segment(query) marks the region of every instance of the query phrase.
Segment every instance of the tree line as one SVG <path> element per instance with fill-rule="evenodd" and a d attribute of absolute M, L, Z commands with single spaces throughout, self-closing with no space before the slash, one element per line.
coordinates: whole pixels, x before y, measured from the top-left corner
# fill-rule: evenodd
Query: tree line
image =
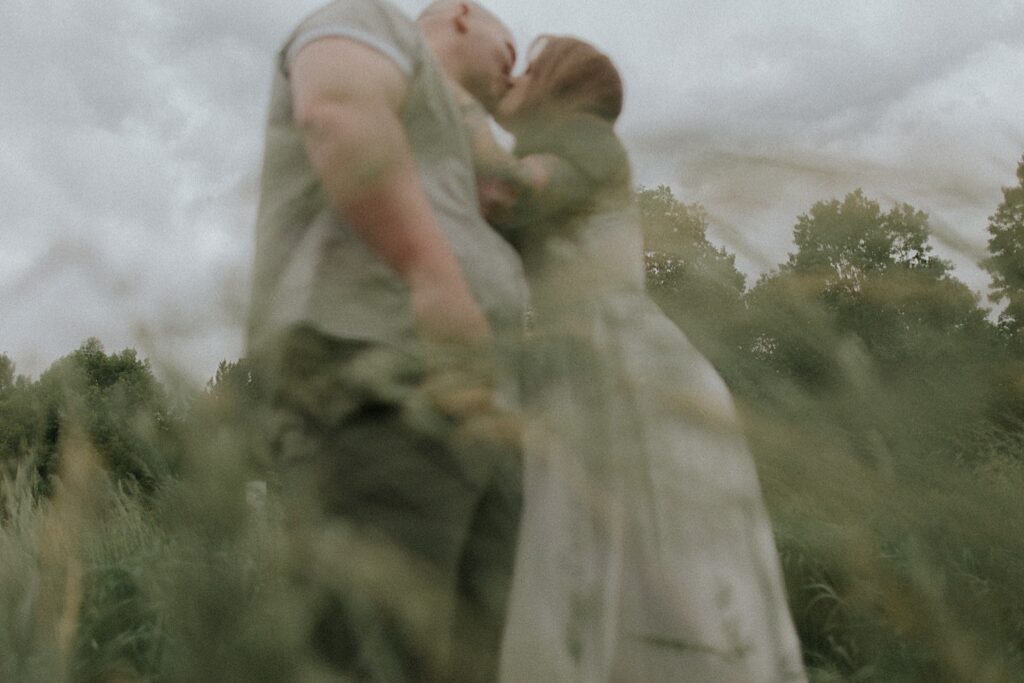
<path fill-rule="evenodd" d="M 988 256 L 981 264 L 992 277 L 989 301 L 1005 306 L 995 319 L 977 294 L 956 277 L 951 263 L 935 255 L 928 215 L 904 202 L 887 208 L 858 189 L 841 198 L 819 201 L 797 219 L 793 231 L 794 250 L 787 259 L 747 288 L 733 256 L 707 241 L 707 218 L 700 206 L 683 204 L 665 187 L 638 192 L 647 240 L 648 289 L 663 308 L 715 364 L 745 408 L 761 416 L 811 423 L 845 441 L 851 450 L 888 468 L 892 454 L 971 457 L 963 446 L 991 428 L 1019 428 L 1024 415 L 1024 159 L 1017 168 L 1018 185 L 1007 188 L 988 225 Z"/>
<path fill-rule="evenodd" d="M 733 255 L 707 240 L 708 218 L 701 206 L 680 201 L 667 186 L 635 192 L 644 230 L 648 287 L 656 301 L 714 363 L 744 407 L 759 414 L 808 422 L 839 435 L 864 457 L 885 461 L 888 453 L 954 452 L 963 438 L 986 425 L 1015 426 L 1024 421 L 1024 159 L 1017 168 L 1018 184 L 1003 190 L 1003 199 L 989 220 L 988 258 L 982 264 L 992 277 L 990 301 L 1006 305 L 994 321 L 978 295 L 956 278 L 952 264 L 934 255 L 928 215 L 904 203 L 885 208 L 858 189 L 843 197 L 818 202 L 797 218 L 789 258 L 748 287 Z M 255 404 L 256 386 L 244 360 L 222 362 L 198 403 L 175 405 L 147 362 L 130 349 L 108 355 L 98 339 L 89 339 L 34 380 L 17 374 L 13 360 L 0 354 L 0 465 L 9 470 L 30 460 L 44 482 L 55 473 L 61 426 L 71 420 L 84 428 L 112 471 L 150 487 L 175 467 L 174 428 L 195 407 L 218 405 L 236 421 Z"/>

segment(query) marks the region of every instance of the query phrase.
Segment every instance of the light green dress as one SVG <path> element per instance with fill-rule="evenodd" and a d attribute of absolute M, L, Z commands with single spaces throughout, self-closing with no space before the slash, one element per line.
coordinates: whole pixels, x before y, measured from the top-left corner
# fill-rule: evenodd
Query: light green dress
<path fill-rule="evenodd" d="M 626 157 L 610 126 L 586 119 L 562 122 L 519 142 L 518 155 L 552 152 L 571 161 L 590 188 L 586 202 L 550 221 L 534 214 L 515 226 L 530 285 L 535 321 L 527 357 L 530 381 L 526 407 L 524 511 L 501 665 L 502 681 L 805 681 L 798 640 L 788 611 L 778 556 L 752 458 L 740 431 L 730 393 L 716 371 L 646 295 L 639 218 L 629 201 Z"/>

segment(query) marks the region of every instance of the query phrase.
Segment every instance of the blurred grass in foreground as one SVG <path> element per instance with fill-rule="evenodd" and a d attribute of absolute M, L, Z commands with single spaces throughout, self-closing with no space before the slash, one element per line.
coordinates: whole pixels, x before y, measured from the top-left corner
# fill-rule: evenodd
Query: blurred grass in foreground
<path fill-rule="evenodd" d="M 1024 681 L 1024 361 L 1013 319 L 992 323 L 977 300 L 930 251 L 927 216 L 901 204 L 887 211 L 860 193 L 816 205 L 796 222 L 796 253 L 748 290 L 727 251 L 706 241 L 706 215 L 662 189 L 641 191 L 651 293 L 728 379 L 740 407 L 774 523 L 792 608 L 813 680 L 823 681 Z M 171 397 L 132 350 L 109 355 L 92 339 L 35 380 L 16 376 L 8 358 L 0 366 L 0 681 L 232 681 L 325 680 L 303 647 L 311 609 L 284 581 L 287 535 L 278 512 L 281 501 L 249 483 L 266 477 L 259 388 L 244 361 L 223 364 L 204 391 Z"/>

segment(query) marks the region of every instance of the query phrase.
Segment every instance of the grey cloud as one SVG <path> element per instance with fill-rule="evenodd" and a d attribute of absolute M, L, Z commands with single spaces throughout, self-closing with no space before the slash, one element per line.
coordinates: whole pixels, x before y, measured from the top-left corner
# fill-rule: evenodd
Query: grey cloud
<path fill-rule="evenodd" d="M 169 371 L 178 366 L 194 381 L 210 374 L 219 360 L 240 355 L 262 130 L 274 53 L 294 24 L 321 0 L 254 0 L 243 5 L 184 0 L 173 4 L 144 0 L 88 3 L 12 0 L 1 5 L 0 79 L 6 95 L 0 102 L 0 232 L 5 247 L 0 254 L 0 351 L 12 352 L 22 371 L 36 372 L 92 334 L 102 337 L 111 349 L 134 344 Z M 984 243 L 984 224 L 1024 147 L 1023 8 L 1019 2 L 943 2 L 863 0 L 859 3 L 654 0 L 638 3 L 553 3 L 548 0 L 496 0 L 486 3 L 510 24 L 522 44 L 540 32 L 572 33 L 595 42 L 620 64 L 627 87 L 627 108 L 622 125 L 642 183 L 670 182 L 686 201 L 702 201 L 714 220 L 712 236 L 734 249 L 749 272 L 764 270 L 785 257 L 795 216 L 816 201 L 861 186 L 881 198 L 909 201 L 932 213 L 950 252 L 959 255 L 958 268 L 975 288 L 986 281 L 970 263 Z M 425 1 L 401 0 L 398 4 L 413 16 Z"/>
<path fill-rule="evenodd" d="M 684 124 L 713 117 L 734 126 L 769 125 L 790 127 L 818 122 L 825 118 L 844 117 L 856 126 L 920 84 L 935 80 L 993 42 L 1020 42 L 1023 15 L 1019 5 L 1012 12 L 995 10 L 993 4 L 973 3 L 970 7 L 940 3 L 858 3 L 854 4 L 790 3 L 772 4 L 773 12 L 750 12 L 769 5 L 740 1 L 694 8 L 697 16 L 689 22 L 674 27 L 671 21 L 660 27 L 659 55 L 661 68 L 647 69 L 638 61 L 634 75 L 651 94 L 668 85 L 676 92 L 665 99 L 665 124 Z"/>

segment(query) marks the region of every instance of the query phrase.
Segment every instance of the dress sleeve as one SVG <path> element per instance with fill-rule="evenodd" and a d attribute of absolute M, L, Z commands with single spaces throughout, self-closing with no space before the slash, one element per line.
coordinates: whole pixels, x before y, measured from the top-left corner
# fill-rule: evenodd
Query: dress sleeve
<path fill-rule="evenodd" d="M 612 126 L 606 122 L 592 116 L 576 116 L 550 122 L 519 137 L 516 147 L 517 171 L 532 159 L 535 166 L 542 168 L 545 180 L 539 187 L 530 183 L 519 183 L 525 187 L 503 213 L 488 218 L 517 246 L 531 239 L 533 231 L 564 223 L 574 215 L 587 212 L 601 194 L 628 191 L 630 180 L 628 156 Z"/>
<path fill-rule="evenodd" d="M 587 115 L 576 115 L 557 120 L 519 141 L 517 145 L 517 156 L 523 157 L 532 154 L 553 154 L 563 159 L 575 168 L 594 190 L 622 181 L 628 182 L 629 170 L 628 155 L 612 125 L 596 117 Z"/>
<path fill-rule="evenodd" d="M 575 213 L 583 211 L 592 200 L 597 187 L 592 180 L 564 158 L 551 153 L 537 153 L 519 161 L 511 173 L 512 178 L 504 183 L 498 182 L 513 188 L 513 200 L 487 213 L 488 220 L 507 239 L 518 248 L 550 229 L 552 224 L 561 224 Z M 543 182 L 538 184 L 530 178 L 531 172 L 524 167 L 526 163 L 531 163 L 532 168 L 543 176 Z"/>
<path fill-rule="evenodd" d="M 293 58 L 303 47 L 316 40 L 329 37 L 345 38 L 357 41 L 377 51 L 391 60 L 409 78 L 417 70 L 421 57 L 421 40 L 415 24 L 398 9 L 380 0 L 336 0 L 305 19 L 289 37 L 280 53 L 280 64 L 283 73 L 288 76 Z"/>

